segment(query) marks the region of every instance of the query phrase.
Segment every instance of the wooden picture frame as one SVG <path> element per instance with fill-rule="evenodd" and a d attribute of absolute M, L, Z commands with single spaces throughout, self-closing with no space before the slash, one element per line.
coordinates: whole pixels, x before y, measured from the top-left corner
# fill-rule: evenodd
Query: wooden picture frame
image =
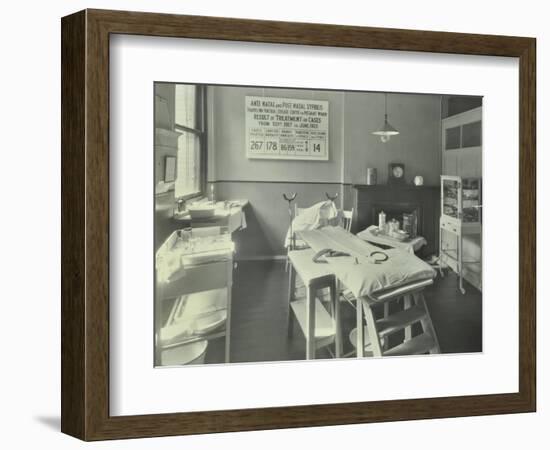
<path fill-rule="evenodd" d="M 62 18 L 62 408 L 61 427 L 63 432 L 85 440 L 96 440 L 300 427 L 525 412 L 536 411 L 536 391 L 536 203 L 535 96 L 536 40 L 532 38 L 344 26 L 99 10 L 87 10 Z M 520 167 L 519 224 L 520 259 L 519 266 L 519 391 L 514 393 L 281 407 L 132 416 L 109 416 L 109 38 L 110 34 L 125 34 L 356 48 L 513 57 L 519 58 L 519 163 Z"/>

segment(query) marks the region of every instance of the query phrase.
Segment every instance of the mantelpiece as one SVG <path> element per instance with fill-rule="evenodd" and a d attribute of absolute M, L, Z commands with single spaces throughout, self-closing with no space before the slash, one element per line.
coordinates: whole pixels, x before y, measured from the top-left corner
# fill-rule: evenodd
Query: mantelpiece
<path fill-rule="evenodd" d="M 439 198 L 440 185 L 425 186 L 405 185 L 367 185 L 353 184 L 355 216 L 353 223 L 353 232 L 358 232 L 371 225 L 378 223 L 378 214 L 382 209 L 387 215 L 387 220 L 400 215 L 405 212 L 409 213 L 416 211 L 418 219 L 418 233 L 426 238 L 427 244 L 422 251 L 424 255 L 436 254 L 438 250 L 438 240 Z"/>

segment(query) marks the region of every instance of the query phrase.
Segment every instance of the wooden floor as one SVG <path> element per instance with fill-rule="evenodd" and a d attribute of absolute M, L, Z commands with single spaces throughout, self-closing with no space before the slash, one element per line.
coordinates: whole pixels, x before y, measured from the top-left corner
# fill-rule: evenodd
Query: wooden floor
<path fill-rule="evenodd" d="M 231 362 L 252 362 L 297 360 L 305 358 L 305 338 L 299 329 L 295 329 L 292 338 L 288 337 L 287 327 L 288 313 L 287 295 L 288 283 L 288 274 L 285 270 L 285 263 L 281 261 L 256 261 L 252 262 L 240 262 L 234 273 L 231 349 Z M 479 291 L 465 282 L 466 294 L 462 295 L 457 288 L 457 278 L 453 273 L 441 278 L 439 274 L 433 285 L 425 290 L 425 297 L 438 338 L 442 353 L 482 352 L 482 297 Z M 349 332 L 355 327 L 355 310 L 345 302 L 342 302 L 342 322 L 344 341 L 344 352 L 352 350 L 348 336 Z M 206 358 L 207 363 L 223 363 L 224 338 L 210 342 Z M 325 349 L 317 352 L 317 358 L 326 358 L 331 357 Z"/>

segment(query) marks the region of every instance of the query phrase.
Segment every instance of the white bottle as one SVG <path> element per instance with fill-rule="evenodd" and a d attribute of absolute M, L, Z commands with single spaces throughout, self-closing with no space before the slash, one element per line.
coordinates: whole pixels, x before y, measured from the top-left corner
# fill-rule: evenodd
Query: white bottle
<path fill-rule="evenodd" d="M 215 190 L 214 183 L 212 183 L 210 187 L 211 195 L 211 201 L 214 206 L 216 202 L 215 195 Z"/>
<path fill-rule="evenodd" d="M 382 210 L 379 214 L 378 219 L 378 228 L 380 232 L 385 232 L 386 222 L 386 215 Z"/>

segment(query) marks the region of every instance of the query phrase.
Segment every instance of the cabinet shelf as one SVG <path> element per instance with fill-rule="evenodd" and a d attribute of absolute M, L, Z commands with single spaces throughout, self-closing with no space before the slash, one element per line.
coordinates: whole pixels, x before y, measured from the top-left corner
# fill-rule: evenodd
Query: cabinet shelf
<path fill-rule="evenodd" d="M 459 275 L 459 290 L 464 293 L 463 283 L 464 265 L 481 264 L 481 260 L 463 258 L 463 237 L 467 235 L 481 235 L 482 228 L 481 223 L 481 178 L 464 178 L 456 176 L 441 175 L 441 205 L 440 228 L 440 268 L 448 267 Z M 448 235 L 454 236 L 455 244 L 445 247 L 443 246 L 444 238 Z"/>

